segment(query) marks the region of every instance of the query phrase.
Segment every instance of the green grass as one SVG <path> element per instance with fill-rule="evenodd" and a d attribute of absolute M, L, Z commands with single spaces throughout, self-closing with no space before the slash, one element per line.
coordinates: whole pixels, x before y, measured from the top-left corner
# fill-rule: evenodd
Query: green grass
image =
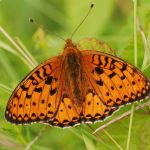
<path fill-rule="evenodd" d="M 129 62 L 136 65 L 140 69 L 142 69 L 147 77 L 150 77 L 150 49 L 149 45 L 150 39 L 150 0 L 143 0 L 137 1 L 137 14 L 135 4 L 132 0 L 116 0 L 118 1 L 102 0 L 73 1 L 67 0 L 61 1 L 55 0 L 45 1 L 35 0 L 31 1 L 27 0 L 18 1 L 20 0 L 8 1 L 2 0 L 0 3 L 0 27 L 0 54 L 0 109 L 0 149 L 14 149 L 18 150 L 25 149 L 31 149 L 33 150 L 40 149 L 44 150 L 53 149 L 57 150 L 62 149 L 95 150 L 128 149 L 141 150 L 139 149 L 150 150 L 150 145 L 149 141 L 150 137 L 150 133 L 149 126 L 150 126 L 149 107 L 147 107 L 134 111 L 134 116 L 131 112 L 131 118 L 128 116 L 116 122 L 111 124 L 104 129 L 94 134 L 92 134 L 97 128 L 103 125 L 107 122 L 126 112 L 131 109 L 131 105 L 122 108 L 105 121 L 88 126 L 84 125 L 69 129 L 60 129 L 40 124 L 35 124 L 23 126 L 16 126 L 9 123 L 5 120 L 4 115 L 5 108 L 11 92 L 27 73 L 38 64 L 51 57 L 59 54 L 63 51 L 64 42 L 55 36 L 33 26 L 29 23 L 28 18 L 32 17 L 39 22 L 42 26 L 66 39 L 70 36 L 73 31 L 84 17 L 89 8 L 91 2 L 95 4 L 95 6 L 90 14 L 73 38 L 74 43 L 84 38 L 91 37 L 96 38 L 109 44 L 115 51 L 117 55 Z M 137 16 L 140 18 L 136 30 Z M 134 108 L 142 103 L 136 103 Z M 144 103 L 150 99 L 142 101 Z"/>
<path fill-rule="evenodd" d="M 134 65 L 137 66 L 137 0 L 133 0 L 134 10 Z M 135 107 L 134 104 L 132 104 L 131 111 L 130 119 L 129 128 L 127 141 L 127 145 L 126 150 L 129 150 L 130 146 L 131 136 L 132 126 L 133 122 L 134 108 Z"/>

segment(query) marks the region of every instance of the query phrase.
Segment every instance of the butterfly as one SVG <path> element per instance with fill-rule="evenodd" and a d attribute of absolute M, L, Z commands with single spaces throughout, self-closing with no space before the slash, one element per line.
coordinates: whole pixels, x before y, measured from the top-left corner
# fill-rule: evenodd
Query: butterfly
<path fill-rule="evenodd" d="M 144 99 L 150 94 L 150 81 L 136 67 L 117 57 L 106 53 L 94 50 L 81 50 L 73 43 L 71 39 L 67 39 L 66 42 L 63 53 L 60 55 L 49 59 L 32 70 L 15 89 L 10 98 L 7 105 L 5 115 L 8 121 L 15 124 L 26 124 L 36 122 L 41 122 L 41 123 L 59 127 L 71 127 L 83 123 L 91 123 L 103 120 L 117 110 L 120 106 Z"/>

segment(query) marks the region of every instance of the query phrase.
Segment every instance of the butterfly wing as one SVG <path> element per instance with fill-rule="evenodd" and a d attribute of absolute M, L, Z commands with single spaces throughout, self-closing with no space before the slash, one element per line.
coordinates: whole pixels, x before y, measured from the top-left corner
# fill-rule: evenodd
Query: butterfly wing
<path fill-rule="evenodd" d="M 60 104 L 60 105 L 56 114 L 52 120 L 45 122 L 47 124 L 60 127 L 64 127 L 73 126 L 77 125 L 81 123 L 90 123 L 102 120 L 111 115 L 115 111 L 122 105 L 143 99 L 150 94 L 150 82 L 138 69 L 117 57 L 112 56 L 108 54 L 95 51 L 81 51 L 83 56 L 82 59 L 82 67 L 85 74 L 86 82 L 85 92 L 86 94 L 83 101 L 82 108 L 80 108 L 74 104 L 70 97 L 64 97 Z"/>
<path fill-rule="evenodd" d="M 19 84 L 12 94 L 8 102 L 6 109 L 5 115 L 7 120 L 13 123 L 17 124 L 21 124 L 39 121 L 42 121 L 47 120 L 53 117 L 57 111 L 60 102 L 59 101 L 61 95 L 61 91 L 62 83 L 59 82 L 61 77 L 60 65 L 61 63 L 59 57 L 55 57 L 53 58 L 48 60 L 37 67 Z"/>
<path fill-rule="evenodd" d="M 115 107 L 143 99 L 150 94 L 150 82 L 137 68 L 130 64 L 124 61 L 117 57 L 104 53 L 103 53 L 96 51 L 82 51 L 83 58 L 82 63 L 85 72 L 87 77 L 87 80 L 89 83 L 93 88 L 92 89 L 99 98 L 103 104 L 109 107 Z"/>
<path fill-rule="evenodd" d="M 40 65 L 31 72 L 17 87 L 14 91 L 8 103 L 6 110 L 6 119 L 13 123 L 20 124 L 41 121 L 44 123 L 53 125 L 54 126 L 64 127 L 73 126 L 84 122 L 88 122 L 86 123 L 102 120 L 108 116 L 110 116 L 114 111 L 118 109 L 118 106 L 145 98 L 146 96 L 150 94 L 150 82 L 138 69 L 124 61 L 119 58 L 104 53 L 93 51 L 82 51 L 82 66 L 85 76 L 86 80 L 85 95 L 83 102 L 82 107 L 77 106 L 69 96 L 69 93 L 67 93 L 67 88 L 63 82 L 63 75 L 65 75 L 60 65 L 61 63 L 58 57 L 51 59 Z"/>
<path fill-rule="evenodd" d="M 65 128 L 64 127 L 74 126 L 81 123 L 81 117 L 82 107 L 79 107 L 73 103 L 72 99 L 71 99 L 68 97 L 64 97 L 60 103 L 60 105 L 57 112 L 56 116 L 52 119 L 44 123 L 49 124 L 53 126 L 61 127 Z"/>
<path fill-rule="evenodd" d="M 78 125 L 82 123 L 89 123 L 94 122 L 98 120 L 102 120 L 106 117 L 111 115 L 117 108 L 115 107 L 109 107 L 102 103 L 98 96 L 95 94 L 94 90 L 87 90 L 86 93 L 87 93 L 83 101 L 83 103 L 81 107 L 77 106 L 73 101 L 72 99 L 68 97 L 67 94 L 65 94 L 66 96 L 63 96 L 62 101 L 61 101 L 57 112 L 53 119 L 52 119 L 48 121 L 44 122 L 44 124 L 49 124 L 53 126 L 64 128 L 65 127 L 70 127 Z M 90 85 L 86 88 L 91 89 L 92 89 L 92 86 L 91 88 Z M 65 93 L 67 92 L 63 92 Z"/>
<path fill-rule="evenodd" d="M 89 92 L 86 96 L 82 106 L 81 108 L 75 105 L 71 99 L 69 98 L 64 98 L 61 102 L 58 110 L 56 116 L 54 116 L 54 118 L 48 121 L 44 122 L 44 124 L 49 124 L 53 126 L 64 128 L 65 127 L 72 127 L 78 125 L 82 123 L 89 123 L 94 122 L 98 120 L 102 120 L 106 117 L 111 115 L 113 112 L 114 111 L 118 109 L 115 107 L 109 107 L 103 104 L 100 100 L 98 96 L 92 92 Z"/>

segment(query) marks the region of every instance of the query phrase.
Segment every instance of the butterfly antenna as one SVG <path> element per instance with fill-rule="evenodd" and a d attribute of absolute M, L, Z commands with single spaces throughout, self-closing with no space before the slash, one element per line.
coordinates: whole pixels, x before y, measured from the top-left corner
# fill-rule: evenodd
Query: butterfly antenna
<path fill-rule="evenodd" d="M 62 37 L 57 34 L 53 32 L 51 32 L 47 29 L 46 29 L 42 26 L 37 23 L 34 19 L 30 18 L 29 17 L 29 22 L 36 26 L 37 27 L 41 28 L 42 29 L 47 32 L 56 36 L 62 40 L 66 42 L 66 40 L 62 38 Z"/>
<path fill-rule="evenodd" d="M 89 15 L 91 11 L 94 6 L 94 4 L 91 4 L 90 8 L 86 15 L 79 25 L 78 25 L 74 31 L 71 36 L 71 40 L 72 38 L 77 31 L 84 22 Z"/>

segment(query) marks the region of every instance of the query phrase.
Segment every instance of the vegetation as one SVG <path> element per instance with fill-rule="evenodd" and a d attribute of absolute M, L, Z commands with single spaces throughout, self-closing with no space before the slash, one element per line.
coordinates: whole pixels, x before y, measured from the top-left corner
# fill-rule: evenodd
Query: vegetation
<path fill-rule="evenodd" d="M 104 0 L 88 0 L 84 1 L 62 0 L 64 1 L 54 0 L 44 1 L 38 0 L 15 0 L 11 1 L 7 0 L 0 0 L 0 111 L 0 150 L 8 150 L 13 149 L 17 150 L 28 149 L 35 150 L 39 149 L 46 150 L 64 150 L 69 149 L 76 150 L 104 150 L 119 149 L 123 150 L 127 149 L 136 150 L 150 150 L 150 128 L 150 107 L 147 106 L 142 109 L 135 110 L 131 118 L 129 115 L 111 124 L 110 125 L 94 134 L 92 134 L 96 129 L 119 116 L 131 110 L 132 106 L 132 110 L 138 106 L 146 103 L 150 98 L 141 102 L 123 107 L 121 109 L 106 120 L 89 126 L 84 124 L 73 128 L 63 129 L 56 128 L 36 123 L 36 124 L 21 126 L 16 126 L 9 123 L 5 120 L 5 108 L 12 91 L 16 86 L 33 67 L 38 64 L 51 57 L 59 54 L 63 51 L 64 41 L 63 41 L 53 34 L 53 32 L 64 38 L 64 39 L 69 38 L 74 30 L 84 17 L 89 8 L 91 2 L 96 5 L 84 23 L 73 37 L 73 41 L 76 42 L 84 38 L 96 38 L 109 44 L 115 51 L 116 55 L 133 64 L 137 65 L 138 68 L 142 70 L 147 77 L 150 77 L 150 4 L 150 0 Z M 30 17 L 34 19 L 45 28 L 49 30 L 49 32 L 31 25 L 28 20 Z M 10 38 L 6 37 L 10 34 Z"/>

